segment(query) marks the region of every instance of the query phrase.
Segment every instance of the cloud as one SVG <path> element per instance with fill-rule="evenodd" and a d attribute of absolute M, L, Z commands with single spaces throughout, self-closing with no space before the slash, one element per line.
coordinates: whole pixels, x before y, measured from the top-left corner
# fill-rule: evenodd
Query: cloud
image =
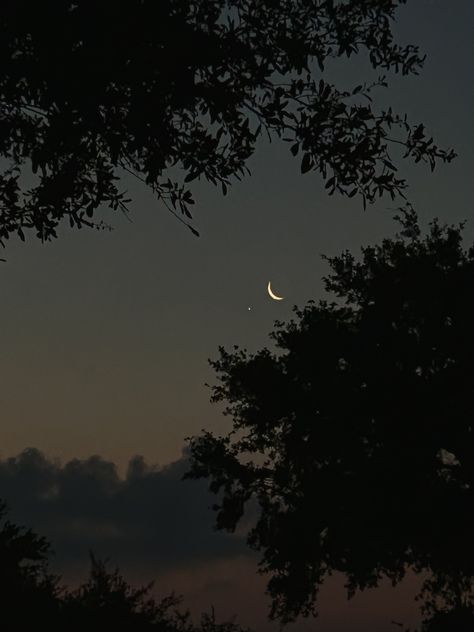
<path fill-rule="evenodd" d="M 186 453 L 181 459 L 162 468 L 147 465 L 142 457 L 137 456 L 130 460 L 125 478 L 121 478 L 114 463 L 95 456 L 82 460 L 74 459 L 64 464 L 47 458 L 37 449 L 27 449 L 18 455 L 0 461 L 0 497 L 7 501 L 10 511 L 10 519 L 30 527 L 50 541 L 55 552 L 52 566 L 67 577 L 74 571 L 82 573 L 88 564 L 88 551 L 92 551 L 101 558 L 109 558 L 113 564 L 130 572 L 136 569 L 137 575 L 151 574 L 150 579 L 173 569 L 250 555 L 243 539 L 240 535 L 217 532 L 213 528 L 214 516 L 211 508 L 216 499 L 208 492 L 205 481 L 181 481 L 182 477 L 188 466 Z"/>
<path fill-rule="evenodd" d="M 223 620 L 237 613 L 239 622 L 261 632 L 275 632 L 279 626 L 267 620 L 269 602 L 264 593 L 267 578 L 256 574 L 257 555 L 249 551 L 242 536 L 213 531 L 214 516 L 211 507 L 216 499 L 207 492 L 205 481 L 181 481 L 188 466 L 186 453 L 181 459 L 164 467 L 150 466 L 139 455 L 130 461 L 125 478 L 121 478 L 114 463 L 95 456 L 82 460 L 74 459 L 65 463 L 49 459 L 36 449 L 28 449 L 14 457 L 0 459 L 0 498 L 6 500 L 10 508 L 9 519 L 32 528 L 50 541 L 56 554 L 52 561 L 53 570 L 62 575 L 66 584 L 70 586 L 85 579 L 89 564 L 89 549 L 102 559 L 107 558 L 122 571 L 129 582 L 140 585 L 156 579 L 155 592 L 159 598 L 173 590 L 185 596 L 184 607 L 190 607 L 195 617 L 215 604 L 217 618 Z M 414 625 L 419 619 L 413 597 L 416 593 L 413 576 L 395 591 L 387 583 L 382 588 L 359 595 L 351 601 L 347 601 L 343 578 L 337 575 L 329 581 L 321 593 L 319 626 L 328 632 L 375 629 L 384 632 L 392 631 L 391 619 L 397 618 Z M 314 620 L 309 618 L 289 627 L 290 632 L 313 632 Z"/>

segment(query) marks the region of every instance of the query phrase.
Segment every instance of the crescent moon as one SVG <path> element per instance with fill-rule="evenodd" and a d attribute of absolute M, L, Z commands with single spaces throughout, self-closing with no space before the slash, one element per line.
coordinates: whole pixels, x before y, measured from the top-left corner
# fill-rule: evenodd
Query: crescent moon
<path fill-rule="evenodd" d="M 270 297 L 275 300 L 279 301 L 284 299 L 284 297 L 279 296 L 275 294 L 272 290 L 271 286 L 271 282 L 269 280 L 267 290 Z"/>

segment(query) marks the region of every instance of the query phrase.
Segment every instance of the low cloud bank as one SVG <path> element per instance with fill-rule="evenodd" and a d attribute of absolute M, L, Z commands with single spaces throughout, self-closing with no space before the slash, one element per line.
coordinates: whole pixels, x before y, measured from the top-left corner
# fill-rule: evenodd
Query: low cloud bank
<path fill-rule="evenodd" d="M 147 577 L 151 579 L 172 569 L 249 555 L 243 538 L 237 535 L 217 532 L 213 529 L 214 513 L 211 508 L 216 499 L 208 492 L 205 481 L 182 481 L 182 476 L 188 468 L 187 455 L 163 468 L 147 465 L 141 456 L 137 456 L 130 460 L 125 478 L 121 478 L 114 463 L 95 455 L 83 461 L 75 459 L 63 464 L 47 458 L 37 449 L 28 449 L 16 456 L 0 460 L 0 497 L 6 501 L 10 510 L 9 519 L 32 528 L 51 542 L 54 551 L 53 566 L 66 576 L 87 568 L 89 550 L 101 558 L 109 558 L 112 564 Z"/>
<path fill-rule="evenodd" d="M 121 478 L 114 463 L 95 456 L 85 460 L 72 460 L 63 464 L 47 458 L 37 449 L 28 449 L 14 457 L 0 459 L 0 497 L 8 503 L 10 520 L 32 528 L 51 542 L 55 555 L 51 560 L 53 570 L 61 574 L 68 585 L 85 579 L 89 564 L 89 551 L 117 566 L 131 583 L 140 584 L 156 579 L 155 590 L 160 597 L 174 590 L 185 596 L 184 606 L 190 607 L 195 616 L 215 604 L 217 619 L 225 619 L 237 613 L 239 622 L 261 632 L 277 632 L 278 624 L 267 621 L 269 601 L 264 595 L 267 578 L 256 574 L 256 555 L 250 552 L 241 536 L 216 532 L 213 528 L 214 514 L 211 508 L 216 498 L 207 492 L 206 481 L 182 481 L 182 476 L 188 468 L 187 455 L 163 468 L 147 465 L 141 457 L 131 458 L 125 478 Z M 377 630 L 381 632 L 391 632 L 393 618 L 414 626 L 419 620 L 418 606 L 413 598 L 417 591 L 419 578 L 411 576 L 395 590 L 385 582 L 381 588 L 366 591 L 347 602 L 343 576 L 337 575 L 328 581 L 321 591 L 319 627 L 328 632 Z M 314 632 L 314 619 L 300 619 L 289 632 Z"/>

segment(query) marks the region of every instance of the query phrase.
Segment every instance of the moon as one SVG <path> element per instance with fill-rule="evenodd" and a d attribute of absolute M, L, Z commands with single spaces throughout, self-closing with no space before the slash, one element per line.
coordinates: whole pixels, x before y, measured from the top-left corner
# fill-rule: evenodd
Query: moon
<path fill-rule="evenodd" d="M 272 290 L 271 286 L 271 282 L 269 280 L 268 285 L 268 287 L 267 288 L 269 296 L 274 300 L 275 300 L 279 301 L 284 299 L 284 297 L 279 296 L 275 294 Z"/>

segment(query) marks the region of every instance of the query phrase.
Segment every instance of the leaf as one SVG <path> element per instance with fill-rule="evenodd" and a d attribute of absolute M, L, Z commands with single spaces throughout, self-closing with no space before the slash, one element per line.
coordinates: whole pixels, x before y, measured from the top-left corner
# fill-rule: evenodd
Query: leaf
<path fill-rule="evenodd" d="M 299 144 L 297 141 L 290 149 L 290 150 L 293 156 L 295 156 L 298 154 L 299 148 Z"/>
<path fill-rule="evenodd" d="M 301 173 L 303 174 L 308 172 L 313 166 L 313 160 L 311 154 L 307 153 L 305 153 L 302 160 L 301 167 Z"/>
<path fill-rule="evenodd" d="M 389 160 L 386 159 L 383 159 L 383 163 L 389 168 L 394 171 L 397 171 L 396 165 L 395 167 Z"/>
<path fill-rule="evenodd" d="M 192 215 L 188 209 L 187 210 L 186 206 L 182 206 L 181 209 L 184 215 L 185 214 L 188 218 L 192 219 Z"/>
<path fill-rule="evenodd" d="M 189 172 L 184 179 L 185 184 L 194 180 L 198 177 L 199 173 L 195 172 Z"/>

